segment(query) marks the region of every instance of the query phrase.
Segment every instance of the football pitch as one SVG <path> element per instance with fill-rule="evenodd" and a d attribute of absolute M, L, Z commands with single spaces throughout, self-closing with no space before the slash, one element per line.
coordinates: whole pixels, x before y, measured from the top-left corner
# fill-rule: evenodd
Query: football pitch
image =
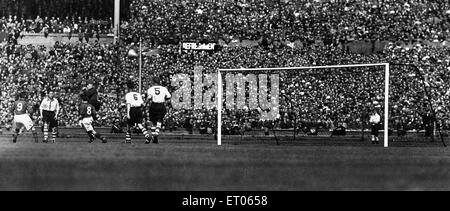
<path fill-rule="evenodd" d="M 315 190 L 450 190 L 450 149 L 442 147 L 439 143 L 431 144 L 414 144 L 384 148 L 380 145 L 372 145 L 368 142 L 352 141 L 345 137 L 333 139 L 302 137 L 294 144 L 285 140 L 278 147 L 274 139 L 268 138 L 264 140 L 253 137 L 237 137 L 225 139 L 223 146 L 217 146 L 213 137 L 192 136 L 188 140 L 168 136 L 160 138 L 160 144 L 145 145 L 143 139 L 135 139 L 133 144 L 122 144 L 123 137 L 109 138 L 109 143 L 103 144 L 98 141 L 89 145 L 86 138 L 78 137 L 60 138 L 55 144 L 34 143 L 30 137 L 21 137 L 15 145 L 9 136 L 2 135 L 0 139 L 0 190 L 88 190 L 127 191 L 131 190 L 146 191 L 292 191 Z"/>

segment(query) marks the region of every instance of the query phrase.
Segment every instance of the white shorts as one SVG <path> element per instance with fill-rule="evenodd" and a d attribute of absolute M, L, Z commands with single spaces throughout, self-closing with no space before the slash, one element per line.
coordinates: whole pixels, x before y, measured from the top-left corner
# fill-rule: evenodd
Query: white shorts
<path fill-rule="evenodd" d="M 15 114 L 14 119 L 15 126 L 21 128 L 19 127 L 23 126 L 27 129 L 25 130 L 30 130 L 33 126 L 33 122 L 29 116 L 28 114 L 23 114 L 21 115 L 16 115 Z"/>
<path fill-rule="evenodd" d="M 94 121 L 92 117 L 86 117 L 88 118 L 83 118 L 81 121 L 81 122 L 86 130 L 87 132 L 92 131 L 94 130 L 93 125 L 92 125 Z"/>

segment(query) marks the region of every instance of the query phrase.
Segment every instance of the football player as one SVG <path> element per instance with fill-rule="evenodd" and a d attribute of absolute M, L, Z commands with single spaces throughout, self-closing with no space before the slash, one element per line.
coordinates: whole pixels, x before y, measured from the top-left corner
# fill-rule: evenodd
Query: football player
<path fill-rule="evenodd" d="M 15 126 L 15 130 L 13 136 L 13 143 L 17 143 L 17 138 L 22 132 L 24 128 L 28 131 L 32 130 L 33 137 L 36 143 L 38 142 L 37 132 L 36 132 L 32 119 L 30 118 L 31 108 L 25 100 L 26 96 L 27 95 L 23 92 L 18 94 L 18 100 L 14 102 L 13 107 L 12 105 L 11 111 L 14 115 L 13 125 Z"/>
<path fill-rule="evenodd" d="M 96 132 L 93 127 L 93 123 L 97 118 L 97 114 L 94 106 L 88 103 L 88 98 L 84 93 L 80 95 L 82 102 L 79 108 L 79 112 L 80 116 L 79 123 L 86 131 L 90 139 L 89 142 L 90 143 L 94 142 L 97 138 L 103 141 L 101 142 L 103 143 L 107 143 L 107 142 L 106 138 L 101 135 L 102 134 Z"/>
<path fill-rule="evenodd" d="M 377 110 L 378 109 L 373 109 L 371 116 L 370 114 L 370 119 L 369 121 L 371 125 L 371 138 L 372 144 L 379 144 L 379 137 L 378 139 L 379 134 L 379 130 L 381 118 Z"/>
<path fill-rule="evenodd" d="M 56 128 L 57 126 L 57 120 L 59 112 L 60 107 L 59 105 L 59 101 L 55 98 L 54 97 L 54 93 L 53 91 L 49 91 L 47 95 L 47 97 L 45 97 L 41 103 L 40 108 L 40 117 L 42 120 L 44 124 L 43 128 L 44 138 L 44 143 L 48 143 L 48 135 L 49 131 L 52 131 L 52 142 L 55 143 L 57 134 Z"/>
<path fill-rule="evenodd" d="M 162 126 L 162 122 L 167 112 L 166 103 L 170 103 L 171 95 L 166 87 L 161 86 L 160 78 L 154 76 L 153 80 L 153 85 L 148 91 L 148 103 L 150 104 L 149 109 L 149 117 L 152 124 L 152 129 L 151 127 L 152 135 L 152 142 L 156 144 L 158 143 L 158 137 Z"/>
<path fill-rule="evenodd" d="M 142 98 L 141 94 L 135 91 L 135 86 L 132 82 L 128 82 L 127 88 L 128 88 L 126 96 L 125 95 L 126 101 L 127 126 L 126 139 L 126 143 L 131 143 L 131 128 L 136 127 L 138 127 L 144 135 L 146 139 L 146 143 L 150 142 L 151 138 L 147 130 L 143 125 L 144 116 L 143 115 L 143 110 L 144 102 Z"/>

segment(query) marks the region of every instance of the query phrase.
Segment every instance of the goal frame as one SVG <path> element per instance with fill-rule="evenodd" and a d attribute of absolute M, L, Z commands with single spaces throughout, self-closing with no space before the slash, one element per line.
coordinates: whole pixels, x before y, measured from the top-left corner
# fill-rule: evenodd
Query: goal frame
<path fill-rule="evenodd" d="M 233 72 L 240 72 L 242 73 L 252 71 L 267 71 L 286 70 L 288 71 L 293 70 L 316 69 L 338 68 L 365 67 L 373 67 L 380 66 L 384 67 L 385 73 L 384 94 L 385 92 L 384 103 L 384 146 L 386 149 L 389 145 L 388 140 L 389 136 L 388 135 L 389 124 L 388 126 L 389 114 L 389 102 L 390 70 L 390 63 L 374 63 L 372 64 L 362 64 L 342 65 L 320 66 L 291 67 L 279 68 L 252 68 L 230 69 L 218 69 L 217 74 L 218 79 L 217 100 L 217 145 L 220 146 L 222 145 L 222 119 L 223 97 L 223 82 L 222 73 Z"/>

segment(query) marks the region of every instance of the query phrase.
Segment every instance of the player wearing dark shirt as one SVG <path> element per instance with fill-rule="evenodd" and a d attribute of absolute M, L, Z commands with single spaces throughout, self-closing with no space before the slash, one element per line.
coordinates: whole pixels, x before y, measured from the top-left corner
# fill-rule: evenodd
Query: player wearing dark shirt
<path fill-rule="evenodd" d="M 29 115 L 30 112 L 31 114 L 31 108 L 25 100 L 25 93 L 20 93 L 17 101 L 15 101 L 11 109 L 11 113 L 15 114 L 14 115 L 14 122 L 15 130 L 13 136 L 13 143 L 17 143 L 17 138 L 22 132 L 24 127 L 27 131 L 31 130 L 36 143 L 37 142 L 38 142 L 37 134 L 35 130 L 33 122 Z"/>
<path fill-rule="evenodd" d="M 96 110 L 99 111 L 101 106 L 101 103 L 98 98 L 98 92 L 94 86 L 92 81 L 89 81 L 87 87 L 83 90 L 84 94 L 87 98 L 89 104 L 93 105 Z"/>
<path fill-rule="evenodd" d="M 80 119 L 79 120 L 80 126 L 84 127 L 90 139 L 89 143 L 90 143 L 94 142 L 97 138 L 102 140 L 102 143 L 107 143 L 107 142 L 106 138 L 101 136 L 101 134 L 96 132 L 93 127 L 93 123 L 97 118 L 96 119 L 97 114 L 94 106 L 88 103 L 88 100 L 86 95 L 82 94 L 81 95 L 82 102 L 79 108 Z"/>
<path fill-rule="evenodd" d="M 20 100 L 15 101 L 11 110 L 13 111 L 11 112 L 15 114 L 13 115 L 20 115 L 27 114 L 28 104 L 26 101 L 25 102 L 21 96 L 19 99 Z"/>
<path fill-rule="evenodd" d="M 80 114 L 82 118 L 92 117 L 96 116 L 96 112 L 94 107 L 90 104 L 86 102 L 88 101 L 83 101 L 83 102 L 80 106 L 79 111 L 80 109 Z"/>

